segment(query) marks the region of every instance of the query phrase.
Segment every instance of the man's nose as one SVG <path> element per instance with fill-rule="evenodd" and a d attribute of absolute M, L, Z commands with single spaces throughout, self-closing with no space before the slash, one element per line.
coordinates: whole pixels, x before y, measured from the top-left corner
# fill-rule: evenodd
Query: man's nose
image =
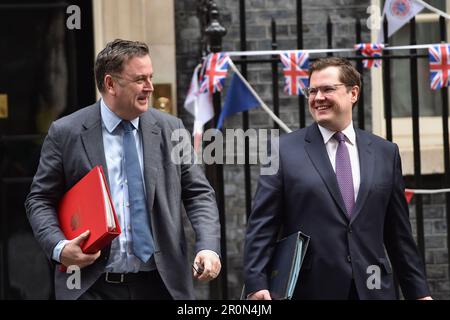
<path fill-rule="evenodd" d="M 146 81 L 145 84 L 144 89 L 152 92 L 154 91 L 154 87 L 152 81 L 150 80 Z"/>
<path fill-rule="evenodd" d="M 315 100 L 324 100 L 325 98 L 325 97 L 321 90 L 318 90 L 314 99 Z"/>

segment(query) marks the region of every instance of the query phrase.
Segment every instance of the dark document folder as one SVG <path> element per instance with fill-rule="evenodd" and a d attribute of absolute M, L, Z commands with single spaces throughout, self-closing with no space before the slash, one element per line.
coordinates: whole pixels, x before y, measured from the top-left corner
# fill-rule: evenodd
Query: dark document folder
<path fill-rule="evenodd" d="M 284 238 L 278 241 L 275 246 L 272 258 L 269 265 L 269 291 L 272 299 L 281 300 L 291 299 L 294 292 L 302 262 L 306 252 L 310 238 L 310 237 L 299 231 Z"/>

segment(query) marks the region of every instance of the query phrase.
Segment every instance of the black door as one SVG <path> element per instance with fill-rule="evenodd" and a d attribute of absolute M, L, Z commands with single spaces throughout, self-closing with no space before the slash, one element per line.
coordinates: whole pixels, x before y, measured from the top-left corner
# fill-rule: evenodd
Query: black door
<path fill-rule="evenodd" d="M 81 29 L 69 30 L 66 26 L 68 4 L 60 1 L 22 1 L 12 0 L 0 2 L 0 232 L 0 299 L 49 299 L 53 297 L 53 268 L 34 238 L 25 213 L 24 202 L 39 161 L 41 144 L 52 121 L 79 108 L 95 102 L 95 86 L 93 76 L 93 63 L 94 57 L 91 0 L 70 1 L 70 5 L 78 5 L 81 10 Z"/>

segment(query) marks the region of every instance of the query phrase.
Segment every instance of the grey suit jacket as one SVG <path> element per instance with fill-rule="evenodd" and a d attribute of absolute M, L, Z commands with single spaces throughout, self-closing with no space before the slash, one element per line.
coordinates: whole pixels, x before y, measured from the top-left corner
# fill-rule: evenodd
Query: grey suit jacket
<path fill-rule="evenodd" d="M 220 253 L 220 225 L 214 192 L 199 166 L 191 164 L 174 164 L 171 160 L 171 152 L 176 143 L 171 141 L 171 134 L 175 129 L 184 128 L 181 120 L 151 108 L 140 116 L 140 131 L 142 135 L 144 166 L 144 175 L 147 197 L 147 205 L 151 218 L 155 249 L 154 259 L 158 270 L 168 290 L 174 299 L 194 299 L 191 263 L 187 256 L 185 238 L 181 213 L 185 210 L 196 234 L 195 253 L 205 248 Z M 102 126 L 99 101 L 70 115 L 53 122 L 42 147 L 40 162 L 25 203 L 27 215 L 36 238 L 50 260 L 53 250 L 57 243 L 65 238 L 59 226 L 56 209 L 60 198 L 94 166 L 102 165 L 108 180 L 102 133 Z M 81 269 L 81 289 L 68 289 L 67 280 L 72 275 L 55 269 L 55 291 L 57 299 L 76 299 L 90 287 L 104 271 L 109 254 L 108 246 L 93 265 Z"/>

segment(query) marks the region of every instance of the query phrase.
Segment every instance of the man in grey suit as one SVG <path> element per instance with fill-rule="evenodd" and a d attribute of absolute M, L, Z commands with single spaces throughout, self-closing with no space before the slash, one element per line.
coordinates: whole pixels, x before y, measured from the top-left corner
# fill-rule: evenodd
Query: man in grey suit
<path fill-rule="evenodd" d="M 121 40 L 111 42 L 98 54 L 95 65 L 96 82 L 102 97 L 100 101 L 52 123 L 42 148 L 40 162 L 25 204 L 28 217 L 36 238 L 50 259 L 65 266 L 78 266 L 80 270 L 80 285 L 70 285 L 72 274 L 55 267 L 55 291 L 57 299 L 194 299 L 192 275 L 199 280 L 208 281 L 217 277 L 220 271 L 220 226 L 214 192 L 199 167 L 189 163 L 178 164 L 172 161 L 171 154 L 174 144 L 171 140 L 172 131 L 183 128 L 182 122 L 177 118 L 148 107 L 150 96 L 153 90 L 152 79 L 153 70 L 148 47 L 145 43 Z M 79 245 L 89 237 L 89 229 L 75 239 L 67 240 L 59 227 L 56 208 L 62 196 L 68 190 L 96 165 L 103 165 L 122 232 L 108 247 L 94 254 L 84 254 Z M 187 256 L 181 213 L 185 210 L 196 234 L 195 258 L 192 264 Z M 134 150 L 136 174 L 130 173 L 127 148 Z M 133 217 L 138 207 L 145 212 L 143 223 L 133 224 Z M 136 189 L 142 192 L 141 206 L 135 204 Z M 131 142 L 126 147 L 125 138 L 130 133 Z M 131 190 L 131 185 L 138 187 Z"/>

